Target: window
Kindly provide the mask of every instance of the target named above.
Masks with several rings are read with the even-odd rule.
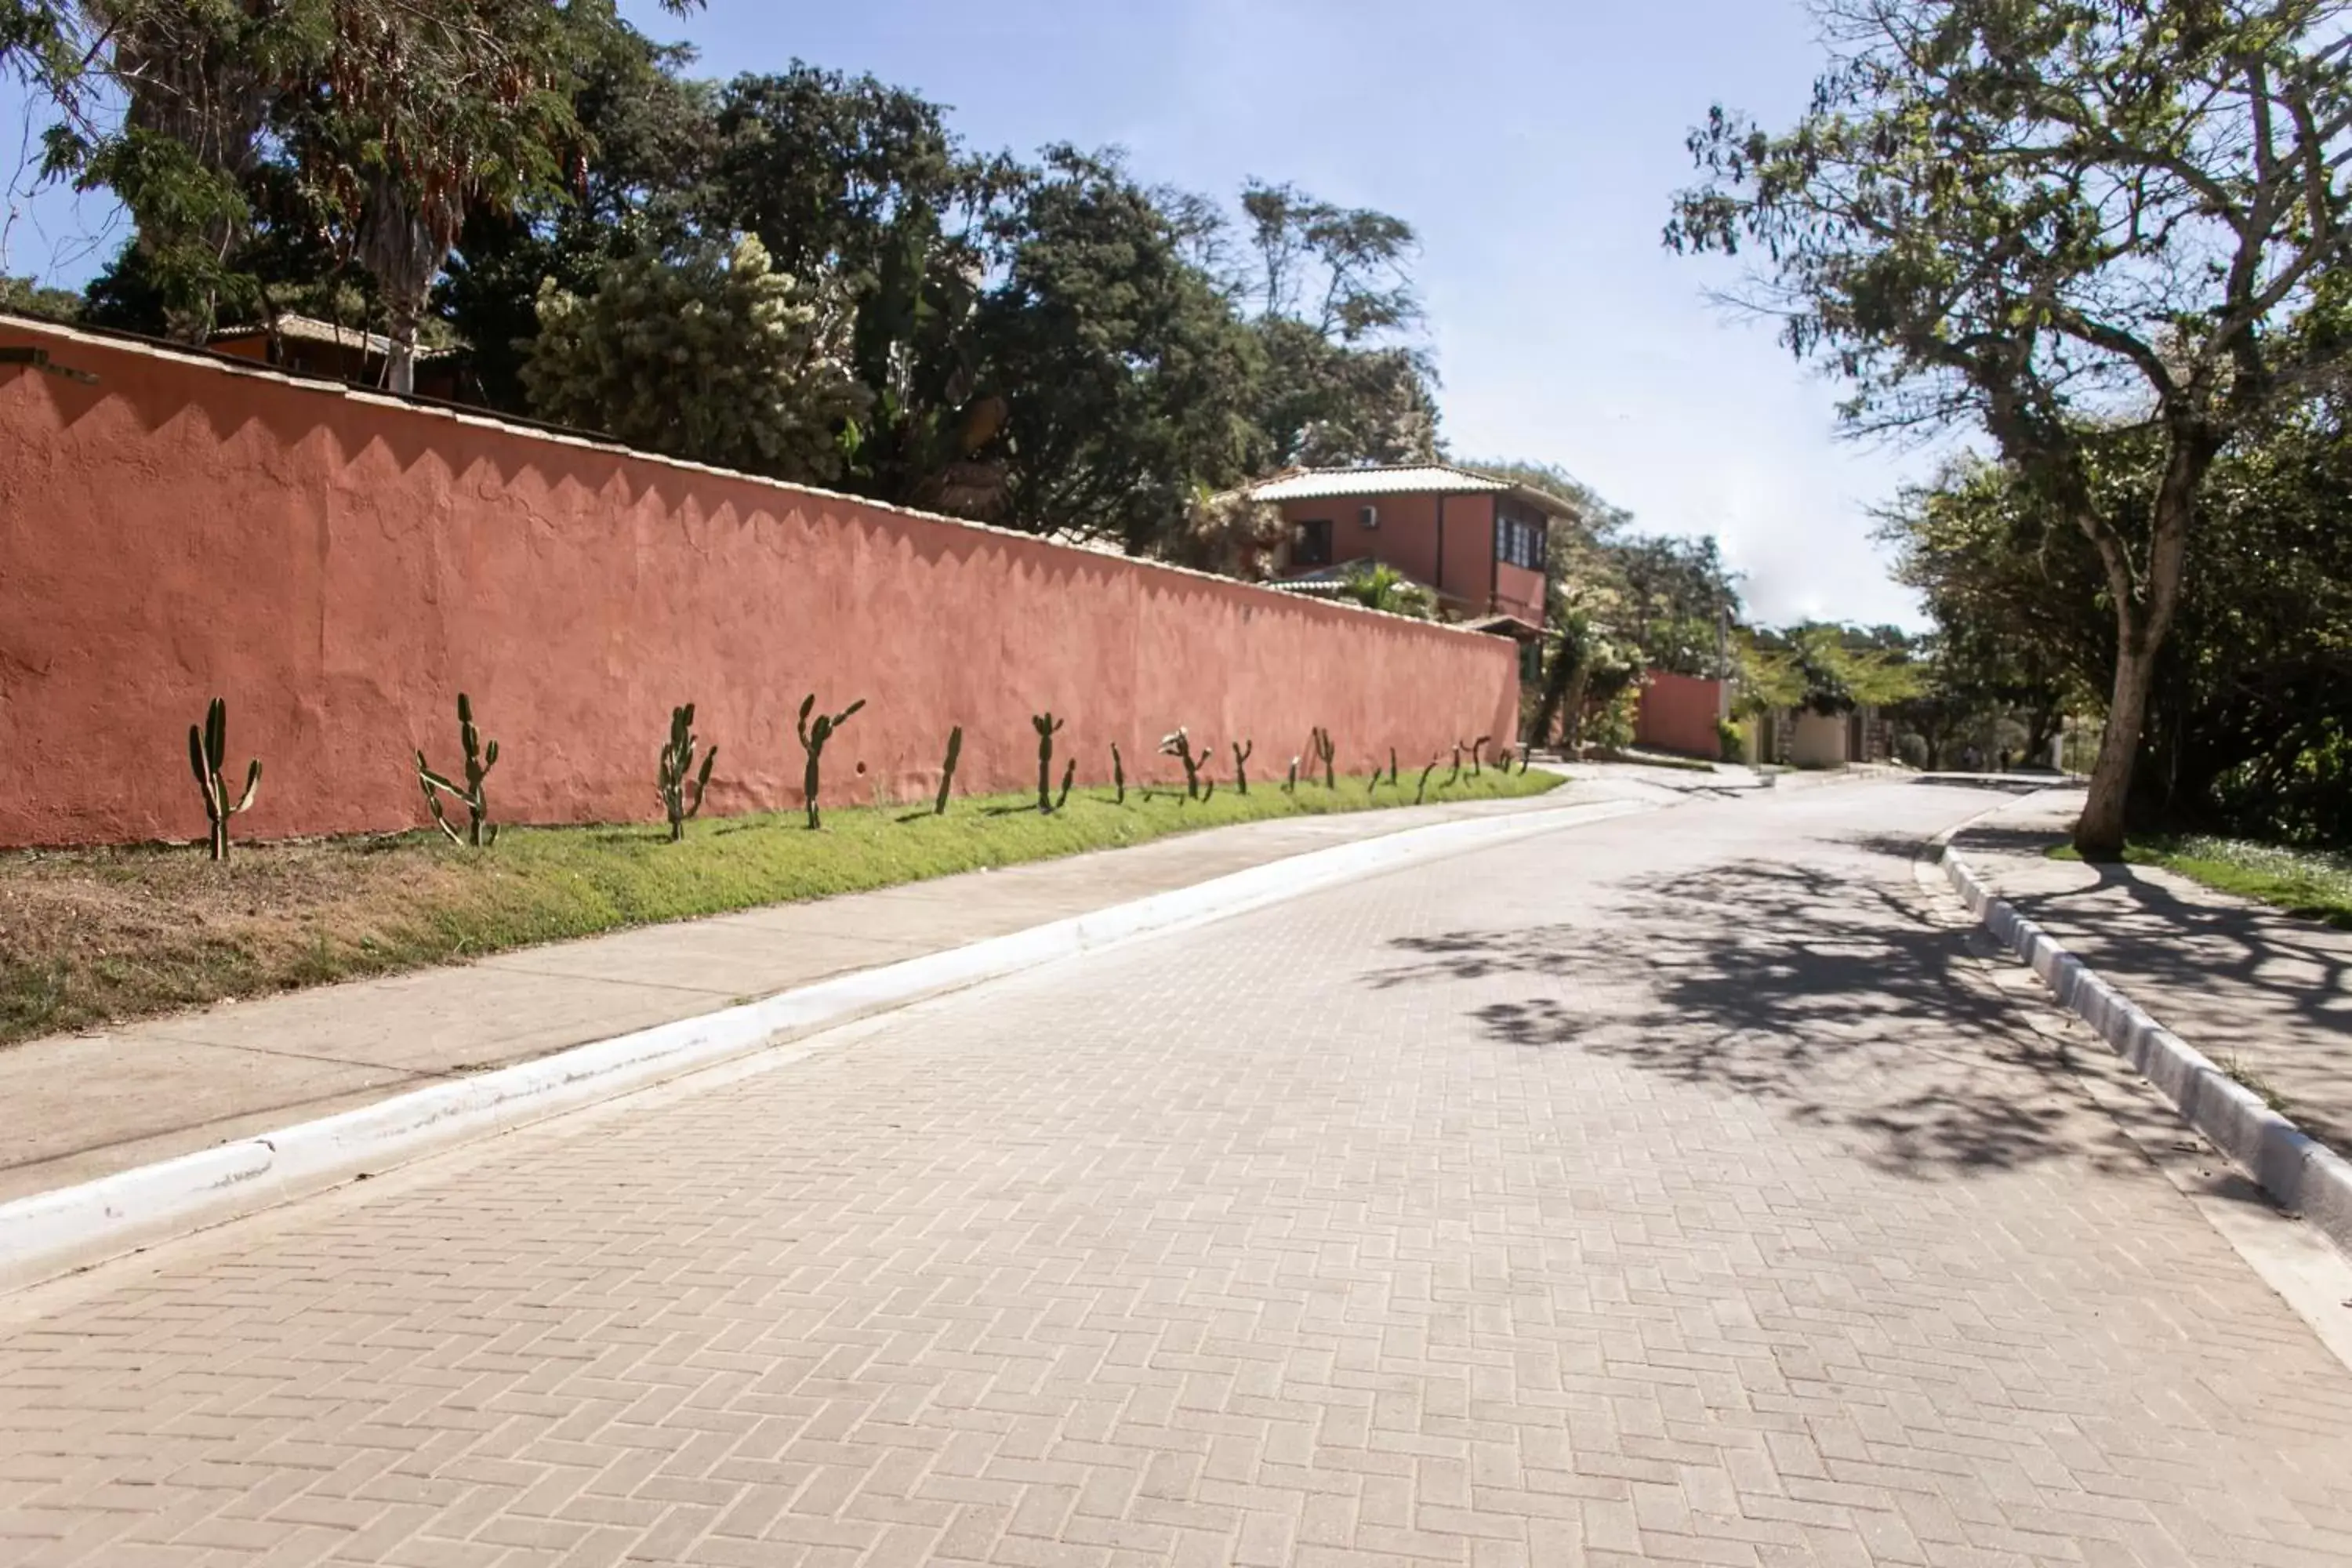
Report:
[[[1544,570],[1545,540],[1544,522],[1537,516],[1508,503],[1497,503],[1497,556],[1502,562],[1524,569],[1539,572]]]
[[[1294,550],[1293,564],[1301,568],[1324,566],[1332,563],[1333,542],[1333,523],[1329,519],[1302,521]]]

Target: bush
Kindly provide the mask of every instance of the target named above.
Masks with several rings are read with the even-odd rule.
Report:
[[[1634,742],[1638,721],[1641,691],[1638,684],[1629,684],[1613,697],[1594,708],[1584,725],[1583,739],[1588,748],[1604,754],[1628,750]]]
[[[1746,750],[1744,737],[1739,728],[1727,720],[1719,720],[1717,726],[1720,760],[1733,763],[1743,763],[1746,760]]]

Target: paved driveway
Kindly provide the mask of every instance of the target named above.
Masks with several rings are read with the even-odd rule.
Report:
[[[1862,785],[1678,809],[1421,868],[899,1013],[836,1051],[505,1138],[0,1306],[0,1563],[141,1564],[1532,1563],[2342,1564],[2352,1561],[2352,1378],[2123,1137],[1946,933],[1916,920],[1911,847],[1986,798],[1927,785]]]

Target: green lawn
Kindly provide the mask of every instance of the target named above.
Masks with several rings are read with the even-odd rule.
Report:
[[[2135,841],[2126,848],[2126,861],[2168,868],[2217,889],[2269,904],[2298,916],[2352,931],[2352,857],[2294,849],[2247,841],[2193,835],[2157,837]],[[2051,851],[2055,858],[2080,859],[2070,845]]]
[[[1132,786],[1120,805],[1108,788],[1076,791],[1063,811],[1041,816],[1032,796],[956,799],[944,817],[908,806],[827,809],[822,831],[807,832],[798,812],[694,821],[684,843],[671,844],[661,824],[504,830],[489,851],[455,850],[436,833],[239,846],[227,868],[211,866],[200,848],[153,847],[0,854],[0,1044],[224,999],[454,962],[531,944],[768,904],[817,898],[1143,842],[1173,834],[1255,820],[1412,805],[1417,777],[1407,773],[1398,788],[1343,775],[1336,791],[1303,783],[1294,795],[1261,779],[1244,795],[1225,782],[1205,804]],[[1445,786],[1443,773],[1430,781],[1430,802],[1542,795],[1565,782],[1554,773],[1505,775],[1491,768]]]

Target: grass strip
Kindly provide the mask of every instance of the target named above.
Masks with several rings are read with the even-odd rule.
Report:
[[[1064,810],[1040,816],[1033,795],[957,799],[944,816],[908,805],[827,807],[822,831],[807,832],[798,811],[698,821],[674,845],[661,824],[504,829],[490,851],[452,850],[436,832],[241,845],[226,868],[210,865],[200,848],[152,846],[0,854],[0,1044],[225,1000],[461,961],[520,947],[771,904],[815,899],[1145,842],[1174,834],[1254,821],[1412,805],[1415,785],[1343,776],[1335,789],[1258,780],[1245,795],[1224,784],[1208,802],[1185,802],[1181,790],[1129,788],[1122,805],[1105,788],[1074,792]],[[1507,774],[1491,768],[1429,791],[1430,803],[1538,795],[1565,782],[1555,773]]]
[[[2133,841],[2125,851],[2128,863],[2155,866],[2179,873],[2210,888],[2278,908],[2291,914],[2352,931],[2352,857],[2200,835],[2152,837]],[[2062,845],[2050,851],[2053,859],[2080,860],[2073,847]]]

